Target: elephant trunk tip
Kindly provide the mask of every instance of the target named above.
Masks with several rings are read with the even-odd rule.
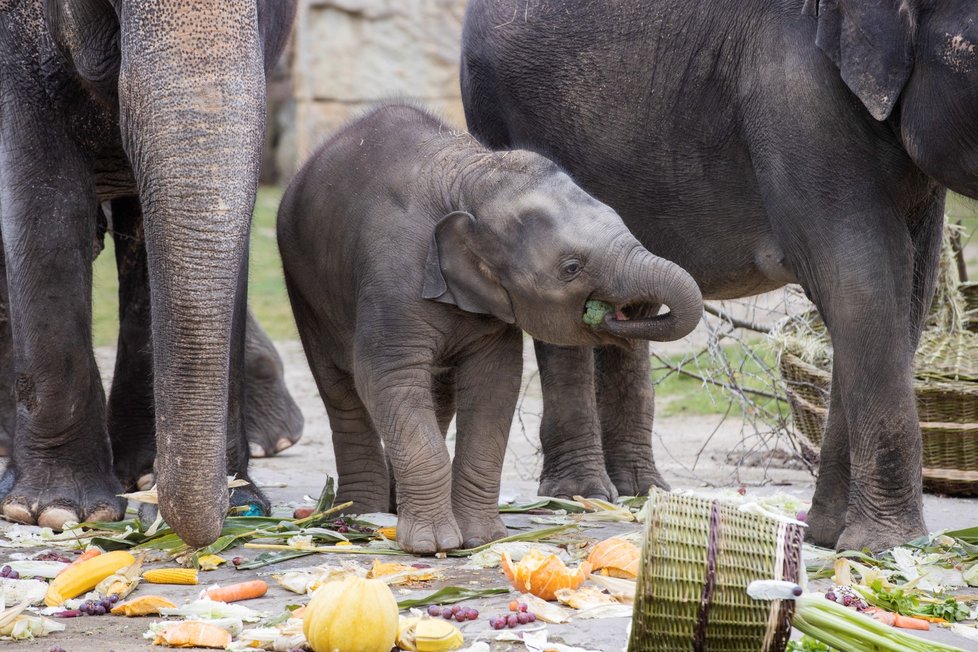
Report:
[[[163,519],[184,542],[192,548],[201,548],[214,542],[221,534],[229,503],[229,495],[226,483],[215,490],[202,489],[198,486],[191,486],[186,483],[176,483],[170,487],[161,476],[158,483],[160,513]]]

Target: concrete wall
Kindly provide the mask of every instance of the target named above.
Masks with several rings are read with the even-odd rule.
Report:
[[[270,90],[270,121],[274,120],[280,131],[273,136],[274,156],[280,182],[286,182],[317,145],[337,127],[372,103],[391,98],[410,98],[424,103],[457,127],[464,127],[458,76],[461,28],[466,0],[300,0],[291,49],[281,67],[287,72],[289,87],[285,92],[279,87],[280,100],[276,100]]]

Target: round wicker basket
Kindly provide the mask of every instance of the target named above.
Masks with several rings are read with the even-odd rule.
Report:
[[[802,566],[801,556],[802,530],[798,525],[741,510],[736,505],[694,496],[652,490],[650,494],[645,538],[634,606],[629,652],[665,651],[756,652],[783,652],[790,636],[794,601],[757,601],[747,595],[746,588],[753,580],[772,579],[798,582]]]
[[[978,333],[964,330],[954,332],[926,331],[915,358],[915,390],[923,444],[923,483],[926,491],[956,495],[978,495]],[[828,409],[831,374],[831,349],[825,327],[814,312],[788,318],[781,326],[780,337],[783,344],[779,364],[795,426],[817,448],[822,438]]]

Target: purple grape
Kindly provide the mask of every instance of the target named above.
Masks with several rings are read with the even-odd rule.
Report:
[[[844,595],[842,600],[842,604],[847,607],[851,605],[853,601],[853,597],[850,595]]]
[[[99,616],[104,615],[105,615],[106,611],[106,610],[103,606],[99,605],[98,605],[94,607],[93,611],[93,615]]]
[[[460,611],[456,613],[454,617],[457,622],[463,622],[467,620],[467,616],[465,612],[464,611]]]
[[[497,630],[502,629],[506,626],[506,620],[502,617],[497,617],[499,618],[494,618],[490,620],[490,624],[492,628]]]
[[[518,624],[518,618],[515,613],[507,616],[506,619],[508,627],[515,628]]]
[[[119,598],[120,597],[116,594],[114,594],[110,596],[109,597],[108,599],[112,605],[118,602]]]
[[[519,606],[519,611],[522,612],[526,612],[528,609],[528,604],[524,603],[520,603]]]
[[[450,609],[453,615],[458,613],[458,612],[462,610],[462,607],[457,604],[454,604]]]
[[[10,573],[11,573],[12,569],[9,565],[4,565],[0,571],[0,577],[9,577]]]
[[[528,622],[532,623],[536,621],[536,616],[532,612],[528,612],[527,614]]]
[[[433,617],[441,615],[441,608],[436,605],[430,605],[427,610],[428,614]]]
[[[451,610],[446,608],[446,609],[442,611],[442,616],[444,619],[451,620],[454,616],[454,615],[451,611]]]
[[[836,601],[836,596],[834,592],[830,591],[829,591],[825,593],[825,598],[832,601]]]
[[[517,619],[519,623],[520,624],[527,624],[529,621],[528,614],[525,612],[521,612],[517,615]]]
[[[10,579],[19,579],[20,577],[19,572],[11,569],[8,575],[6,576]]]
[[[796,513],[796,520],[803,522],[807,522],[807,511],[803,510],[801,510]]]
[[[478,618],[479,614],[478,610],[474,609],[468,609],[466,615],[468,620],[475,620]]]

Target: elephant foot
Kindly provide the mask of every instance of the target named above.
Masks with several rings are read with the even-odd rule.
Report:
[[[0,505],[3,516],[12,521],[60,530],[68,522],[101,521],[116,521],[122,518],[125,508],[125,501],[116,495],[122,492],[122,488],[111,474],[103,472],[66,468],[55,470],[45,468],[32,472],[22,472],[9,467],[0,483],[0,487],[9,488]]]
[[[815,503],[809,511],[806,520],[808,526],[805,531],[805,541],[814,545],[829,548],[835,548],[836,544],[845,528],[845,521],[846,505],[842,505],[841,510],[822,507]]]
[[[616,488],[619,495],[624,496],[642,496],[647,495],[650,489],[654,487],[668,491],[670,486],[659,473],[654,463],[650,463],[641,465],[608,463],[608,471],[609,477]]]
[[[270,502],[264,494],[258,489],[253,480],[244,474],[243,479],[248,481],[250,484],[235,488],[231,490],[229,498],[229,508],[247,508],[242,515],[249,516],[268,516],[271,512],[271,507]]]
[[[281,427],[268,429],[252,427],[249,419],[249,425],[246,430],[246,435],[248,440],[250,457],[255,458],[271,457],[291,447],[301,439],[304,422],[300,412],[297,420],[290,423],[282,423]]]
[[[385,513],[396,513],[391,504],[391,493],[387,487],[387,482],[374,484],[366,487],[345,487],[341,478],[335,501],[337,505],[352,501],[352,506],[342,511],[346,514]]]
[[[601,466],[594,469],[577,468],[569,472],[565,472],[561,474],[545,472],[541,474],[538,495],[569,499],[576,495],[585,497],[614,501],[618,496],[618,491],[604,468]]]
[[[115,475],[126,491],[151,489],[155,480],[154,472],[155,444],[151,447],[132,447],[121,449],[114,449],[113,454],[114,461],[113,463]]]
[[[462,546],[462,536],[454,517],[450,511],[442,514],[419,513],[402,506],[399,512],[397,524],[397,542],[402,549],[413,554],[433,554],[437,552],[457,549]]]
[[[508,531],[499,514],[481,515],[461,513],[456,509],[455,514],[457,523],[461,532],[463,541],[462,548],[466,549],[474,548],[507,536]]]
[[[881,522],[864,518],[847,526],[837,541],[835,547],[838,551],[849,550],[861,551],[865,549],[875,553],[890,549],[927,534],[927,530],[922,518],[913,518],[906,521],[894,522]]]

